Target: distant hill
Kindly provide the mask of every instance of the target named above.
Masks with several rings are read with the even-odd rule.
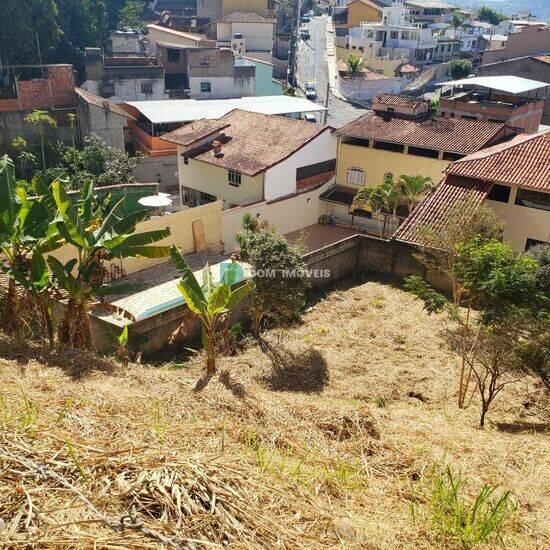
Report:
[[[469,9],[478,7],[482,5],[487,5],[509,15],[517,14],[519,11],[528,10],[540,19],[544,21],[550,21],[550,0],[446,0],[451,3],[464,8]]]

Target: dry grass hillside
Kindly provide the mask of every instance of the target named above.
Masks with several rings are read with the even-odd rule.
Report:
[[[550,546],[550,480],[548,432],[527,427],[545,425],[544,407],[531,379],[509,387],[499,397],[489,415],[491,422],[485,431],[477,429],[478,409],[475,399],[467,410],[458,410],[455,404],[459,361],[444,345],[442,316],[427,317],[418,301],[392,286],[370,282],[351,288],[336,289],[314,304],[302,325],[284,333],[271,332],[263,349],[253,345],[240,355],[221,360],[219,376],[200,392],[192,391],[201,371],[200,357],[181,365],[122,367],[110,361],[95,360],[78,353],[51,353],[11,341],[0,341],[0,548],[161,548],[161,543],[134,529],[111,529],[97,516],[104,513],[117,522],[133,509],[146,527],[179,540],[180,547],[421,549],[458,547],[458,543],[438,533],[426,518],[429,473],[435,463],[462,473],[467,495],[475,495],[485,482],[512,490],[519,509],[503,532],[505,548],[538,549]],[[34,463],[48,467],[40,476],[33,468]],[[484,547],[503,547],[496,539]]]

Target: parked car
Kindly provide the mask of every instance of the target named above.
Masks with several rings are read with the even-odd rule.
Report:
[[[311,21],[311,17],[310,17],[309,13],[306,13],[302,15],[302,22],[307,23]]]
[[[304,120],[308,122],[316,123],[317,121],[316,116],[310,113],[308,113],[304,115]]]
[[[307,26],[304,26],[300,28],[300,37],[304,40],[309,40],[310,36],[309,29]]]
[[[305,92],[306,98],[312,101],[316,101],[317,99],[316,83],[311,81],[306,83],[305,88]]]

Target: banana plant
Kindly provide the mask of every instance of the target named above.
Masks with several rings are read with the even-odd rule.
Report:
[[[53,343],[53,327],[51,317],[51,302],[50,298],[51,280],[44,259],[44,254],[53,250],[62,244],[62,239],[55,225],[50,224],[55,215],[55,211],[44,197],[32,200],[28,198],[25,188],[17,183],[13,161],[6,155],[0,158],[0,270],[8,275],[8,285],[1,324],[4,331],[10,334],[17,333],[23,324],[21,302],[22,296],[29,297],[33,300],[42,318],[42,326],[50,342]],[[25,292],[18,292],[17,285]]]
[[[104,284],[105,261],[130,257],[161,258],[169,255],[170,250],[169,246],[151,246],[170,235],[169,228],[135,234],[136,225],[146,217],[146,209],[127,212],[125,205],[125,197],[121,199],[108,211],[107,202],[99,203],[94,193],[94,186],[90,181],[83,186],[79,200],[75,202],[69,198],[66,181],[58,179],[51,184],[51,196],[57,208],[57,214],[54,223],[65,242],[74,247],[76,257],[63,264],[60,260],[53,256],[48,257],[47,262],[53,274],[57,286],[69,296],[58,334],[60,342],[73,346],[93,350],[94,346],[89,316],[89,307],[94,300],[105,295],[136,289],[137,285],[128,283]]]
[[[191,312],[197,316],[201,324],[201,340],[206,353],[206,375],[208,379],[215,374],[217,357],[216,348],[216,334],[218,330],[227,320],[229,313],[254,289],[254,283],[249,280],[238,286],[233,288],[240,280],[238,263],[233,261],[225,271],[219,283],[214,283],[208,263],[203,269],[201,275],[201,282],[198,281],[185,259],[174,245],[171,249],[171,257],[182,276],[178,288]]]

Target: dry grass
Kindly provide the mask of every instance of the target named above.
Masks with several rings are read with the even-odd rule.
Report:
[[[507,548],[542,548],[550,545],[548,435],[542,431],[520,429],[528,423],[544,422],[531,380],[505,390],[489,415],[494,424],[484,431],[477,430],[478,410],[475,400],[466,411],[455,408],[458,359],[447,351],[441,333],[443,317],[426,317],[418,301],[389,286],[369,282],[352,289],[335,290],[308,312],[303,325],[283,334],[269,333],[266,345],[221,361],[220,372],[201,393],[192,391],[201,371],[200,361],[161,368],[133,365],[127,368],[77,354],[50,353],[0,339],[0,385],[0,518],[4,521],[0,545],[9,548],[155,548],[161,545],[129,530],[120,534],[108,528],[69,490],[54,479],[43,479],[15,460],[2,458],[1,449],[25,456],[56,471],[86,495],[99,510],[118,520],[134,506],[146,526],[204,547],[261,548],[452,548],[452,544],[412,521],[409,511],[411,501],[423,506],[419,490],[424,472],[436,462],[446,462],[467,479],[473,494],[486,482],[512,490],[519,504],[517,519],[506,531]],[[508,424],[504,431],[496,423]]]

